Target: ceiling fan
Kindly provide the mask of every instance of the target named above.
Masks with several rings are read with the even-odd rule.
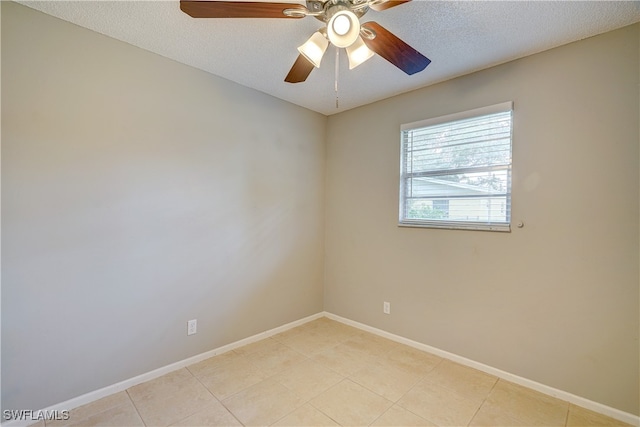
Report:
[[[350,69],[354,68],[368,59],[376,53],[407,74],[412,75],[425,69],[431,63],[429,59],[374,21],[361,24],[359,19],[370,9],[381,11],[406,3],[412,0],[307,0],[305,4],[244,1],[190,0],[180,0],[180,7],[182,11],[194,18],[281,18],[298,19],[312,15],[326,25],[316,32],[302,45],[298,48],[299,54],[284,81],[291,83],[305,82],[314,67],[318,67],[329,44],[346,49]]]

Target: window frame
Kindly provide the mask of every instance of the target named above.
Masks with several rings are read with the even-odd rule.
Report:
[[[509,101],[493,105],[418,121],[400,125],[400,182],[398,226],[403,227],[434,228],[511,232],[511,214],[513,147],[513,102]],[[509,164],[495,168],[507,172],[506,205],[505,205],[507,222],[476,221],[446,221],[434,219],[409,219],[405,217],[407,204],[406,199],[406,182],[414,173],[406,173],[406,158],[404,138],[405,132],[442,124],[450,123],[462,120],[481,117],[486,115],[511,112],[509,148],[510,155]],[[439,175],[448,171],[459,173],[482,172],[493,169],[493,165],[465,168],[436,170]]]

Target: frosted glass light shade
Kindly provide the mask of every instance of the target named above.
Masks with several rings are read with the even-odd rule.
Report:
[[[308,60],[316,67],[319,68],[323,56],[328,46],[328,40],[319,32],[315,32],[304,44],[298,47],[298,51]]]
[[[355,42],[351,45],[346,48],[346,52],[348,57],[349,63],[349,69],[352,69],[363,63],[374,55],[374,52],[369,49],[363,41],[362,37],[358,36]]]
[[[359,36],[360,30],[360,23],[358,18],[354,13],[349,10],[340,10],[333,15],[330,19],[327,26],[327,35],[331,43],[337,47],[341,48],[345,48],[353,44]]]

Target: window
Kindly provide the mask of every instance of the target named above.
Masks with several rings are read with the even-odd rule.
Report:
[[[402,125],[401,134],[400,225],[409,226],[505,231],[510,231],[511,203],[511,169],[512,103],[508,102],[492,106],[423,121]]]

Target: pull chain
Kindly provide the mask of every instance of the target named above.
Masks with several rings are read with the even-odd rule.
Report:
[[[339,48],[335,47],[336,56],[335,61],[335,82],[334,86],[336,99],[336,109],[339,109],[338,86],[339,63]]]

